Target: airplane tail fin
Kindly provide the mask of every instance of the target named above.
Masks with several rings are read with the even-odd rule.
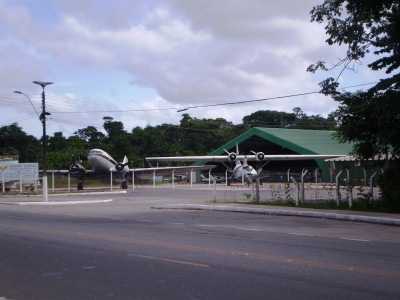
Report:
[[[122,163],[125,165],[128,165],[128,159],[126,155],[125,155]]]

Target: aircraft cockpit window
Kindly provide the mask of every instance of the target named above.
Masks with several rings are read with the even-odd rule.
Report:
[[[92,150],[91,149],[90,154],[101,154],[102,152],[98,150]]]

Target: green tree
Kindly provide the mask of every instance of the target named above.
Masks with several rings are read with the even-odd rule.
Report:
[[[314,72],[319,69],[330,71],[336,68],[340,68],[337,78],[329,77],[320,83],[322,94],[333,95],[335,100],[339,102],[340,106],[337,112],[339,126],[336,136],[343,142],[350,141],[355,142],[354,153],[362,158],[368,158],[376,156],[382,156],[388,159],[390,155],[399,160],[400,152],[398,133],[400,129],[399,107],[400,91],[400,75],[398,71],[400,64],[400,0],[367,1],[363,0],[326,0],[320,5],[314,7],[311,12],[311,20],[320,23],[327,21],[325,28],[329,38],[325,41],[330,45],[347,45],[347,55],[331,68],[327,67],[324,61],[320,61],[313,65],[309,66],[308,71]],[[337,93],[338,79],[345,70],[353,68],[355,64],[373,52],[375,60],[367,66],[373,70],[384,70],[388,76],[380,80],[375,86],[364,92],[348,93]],[[396,193],[387,193],[386,187],[394,188],[393,184],[381,184],[384,203],[400,203],[400,198],[395,197]],[[395,189],[400,191],[400,172],[393,172],[397,178],[391,179],[391,183],[397,183]],[[398,163],[391,163],[387,159],[386,168],[389,173]],[[400,205],[394,204],[389,207],[400,207]]]
[[[49,145],[48,146],[48,151],[56,151],[63,150],[67,148],[67,139],[64,137],[62,132],[55,132],[52,138],[51,136],[48,140]]]
[[[119,121],[114,121],[112,117],[103,117],[104,122],[103,126],[106,131],[108,135],[108,139],[111,140],[116,137],[119,137],[125,134],[126,132],[124,129],[123,123]]]
[[[395,156],[400,156],[397,135],[399,128],[398,98],[400,100],[400,76],[398,72],[393,74],[400,66],[400,0],[369,1],[359,0],[329,0],[313,8],[311,12],[311,20],[321,23],[327,20],[326,31],[328,37],[327,41],[328,45],[339,44],[348,45],[346,57],[333,67],[341,67],[340,75],[345,70],[350,68],[351,64],[360,60],[372,51],[378,58],[368,65],[372,70],[383,70],[392,76],[381,80],[366,92],[346,93],[339,94],[336,90],[338,84],[337,79],[329,78],[320,83],[323,93],[333,95],[335,100],[339,102],[340,106],[337,113],[339,124],[337,136],[343,142],[349,141],[356,142],[355,154],[365,158],[377,155],[387,156],[389,153]],[[314,72],[318,69],[329,71],[324,62],[320,61],[310,66],[307,70]]]
[[[105,135],[101,132],[98,131],[96,127],[92,126],[88,126],[88,127],[81,129],[78,130],[73,134],[77,136],[82,140],[90,144],[94,147],[98,147],[103,143],[105,139]]]
[[[340,45],[344,44],[348,46],[346,56],[337,63],[331,67],[327,67],[325,61],[319,61],[315,64],[309,66],[307,70],[313,72],[319,69],[326,71],[330,71],[335,68],[339,67],[340,71],[336,79],[332,77],[328,78],[320,83],[323,93],[329,95],[337,93],[338,79],[346,69],[352,69],[355,63],[357,63],[372,51],[378,58],[368,65],[372,70],[385,70],[386,74],[391,74],[400,67],[400,7],[399,0],[384,0],[376,1],[354,0],[325,0],[322,4],[314,7],[311,12],[311,20],[320,23],[327,22],[325,27],[328,38],[326,42],[330,45],[336,44]],[[400,90],[400,76],[397,72],[390,77],[383,79],[371,89],[371,92],[385,91],[389,89]]]
[[[333,130],[336,124],[332,118],[327,119],[319,115],[314,115],[308,116],[304,113],[300,107],[295,107],[292,113],[280,112],[276,111],[262,110],[255,112],[243,118],[243,125],[247,127],[252,127],[259,126],[257,127],[278,128],[291,128],[302,129],[325,130]]]
[[[300,107],[297,107],[293,108],[293,113],[294,111],[297,120],[299,120],[305,117],[306,116],[305,114]]]
[[[221,146],[221,145],[232,139],[232,134],[234,126],[231,122],[229,122],[222,118],[212,119],[199,119],[190,117],[188,114],[183,114],[183,117],[180,123],[180,127],[183,131],[182,139],[183,149],[185,149],[184,155],[204,155],[209,153]]]
[[[291,127],[295,124],[296,120],[296,115],[293,113],[280,112],[276,111],[263,110],[259,110],[247,116],[243,117],[242,121],[245,126],[252,127],[257,127],[280,128],[287,128]]]
[[[3,155],[18,155],[20,162],[27,162],[38,161],[41,156],[41,150],[42,148],[39,140],[32,136],[27,134],[15,123],[8,126],[4,126],[0,128],[0,148]]]

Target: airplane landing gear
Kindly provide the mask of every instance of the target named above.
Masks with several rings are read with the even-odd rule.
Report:
[[[120,188],[123,189],[127,189],[128,187],[127,180],[125,180],[121,182],[121,184]]]

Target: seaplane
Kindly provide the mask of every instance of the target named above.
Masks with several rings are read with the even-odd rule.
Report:
[[[260,176],[263,167],[270,161],[306,160],[327,159],[340,157],[343,155],[323,155],[311,154],[299,155],[295,154],[287,155],[266,155],[262,152],[251,151],[251,154],[245,155],[240,155],[238,144],[236,144],[236,152],[229,152],[225,149],[226,155],[212,156],[185,156],[163,157],[146,157],[146,159],[149,163],[154,162],[209,162],[222,163],[231,174],[229,178],[226,178],[230,181],[241,180],[245,180],[249,182],[252,182]],[[256,170],[252,165],[247,164],[249,161],[257,162],[258,166]]]

